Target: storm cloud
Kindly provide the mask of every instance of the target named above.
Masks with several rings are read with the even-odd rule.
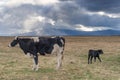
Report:
[[[70,35],[65,32],[61,31],[62,30],[69,30],[73,31],[73,30],[89,32],[87,31],[91,31],[113,30],[120,30],[120,5],[120,1],[118,0],[104,0],[106,1],[98,0],[93,0],[95,1],[89,0],[45,0],[47,1],[39,0],[12,0],[6,1],[2,0],[1,2],[0,0],[0,35],[10,36],[11,35],[40,35],[38,36],[45,35]]]

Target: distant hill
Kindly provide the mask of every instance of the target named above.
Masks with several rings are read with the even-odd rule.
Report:
[[[109,35],[107,36],[112,35],[120,35],[120,31],[114,30],[110,30],[96,31],[92,31],[88,32],[87,30],[87,32],[85,31],[71,30],[61,30],[61,32],[63,32],[69,35],[89,35],[87,36],[92,35],[96,35],[94,36],[100,35],[98,36],[102,35],[100,36],[105,35]]]
[[[120,35],[120,31],[117,31],[117,30],[103,30],[103,31],[78,31],[78,30],[69,30],[69,29],[52,29],[51,31],[50,29],[44,31],[44,33],[41,34],[38,34],[38,32],[33,31],[33,32],[29,32],[29,33],[17,34],[17,35],[21,35],[21,36],[41,36],[42,35],[42,36],[45,36],[47,34],[49,36],[49,35],[68,35],[69,36],[70,35],[70,36],[78,36],[78,35],[81,35],[81,36],[110,36],[110,35]],[[39,33],[41,33],[39,32]]]

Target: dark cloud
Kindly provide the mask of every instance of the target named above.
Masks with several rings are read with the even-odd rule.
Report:
[[[120,11],[120,0],[93,0],[95,1],[91,0],[75,0],[77,4],[78,2],[78,5],[83,6],[81,7],[88,9],[86,10],[95,11],[105,11],[111,13],[119,13]]]
[[[100,27],[98,26],[110,27],[114,27],[119,24],[120,18],[111,18],[108,16],[104,16],[96,14],[92,15],[87,14],[87,12],[84,13],[84,12],[83,8],[84,7],[85,8],[91,10],[91,14],[93,10],[94,11],[108,10],[108,8],[111,9],[113,7],[117,7],[113,5],[118,2],[116,1],[112,1],[112,0],[110,1],[106,0],[104,1],[100,0],[96,0],[92,2],[91,0],[60,0],[63,2],[60,5],[60,9],[58,15],[60,12],[60,14],[65,16],[61,18],[66,22],[71,25],[80,24],[82,24],[86,26],[96,26]],[[105,3],[105,7],[104,5]],[[83,6],[82,8],[81,6],[82,6]]]

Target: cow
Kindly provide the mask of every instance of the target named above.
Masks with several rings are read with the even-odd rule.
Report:
[[[99,49],[100,50],[94,50],[90,49],[88,53],[88,64],[91,63],[92,65],[92,60],[94,56],[94,62],[96,62],[96,56],[98,58],[101,63],[101,61],[100,56],[98,55],[103,54],[103,50]]]
[[[65,45],[65,39],[64,37],[56,36],[54,37],[15,37],[13,41],[9,44],[9,47],[13,47],[17,45],[18,43],[19,45],[19,46],[25,54],[26,55],[28,55],[32,57],[34,62],[33,68],[32,69],[36,71],[38,70],[38,54],[45,56],[45,55],[50,54],[56,53],[57,57],[57,67],[55,68],[59,69],[62,65],[63,53]]]

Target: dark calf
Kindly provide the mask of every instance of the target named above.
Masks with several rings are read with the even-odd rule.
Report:
[[[88,64],[91,63],[92,65],[92,59],[94,58],[95,63],[96,61],[96,56],[98,58],[101,63],[100,54],[103,54],[103,51],[101,50],[89,50],[88,55]]]

